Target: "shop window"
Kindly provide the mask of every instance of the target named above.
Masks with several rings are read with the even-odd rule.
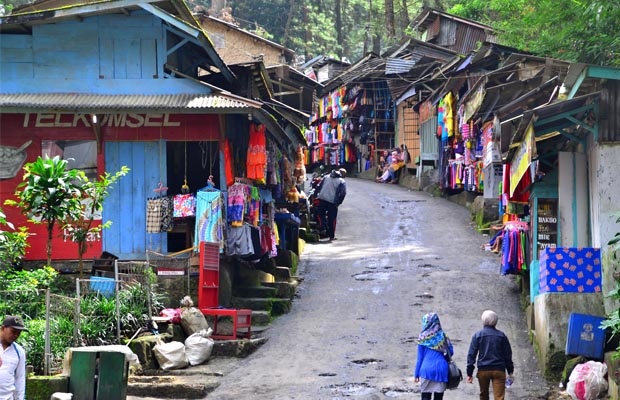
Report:
[[[96,141],[92,140],[73,141],[69,140],[44,140],[42,143],[42,157],[47,156],[51,158],[58,156],[68,161],[67,169],[76,169],[81,170],[85,173],[89,180],[93,181],[97,179],[97,146]]]

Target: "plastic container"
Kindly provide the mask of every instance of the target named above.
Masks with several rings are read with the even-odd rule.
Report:
[[[572,313],[569,317],[568,328],[568,334],[565,352],[568,355],[580,355],[591,359],[602,360],[604,356],[605,332],[599,326],[604,319],[603,317],[576,313]]]

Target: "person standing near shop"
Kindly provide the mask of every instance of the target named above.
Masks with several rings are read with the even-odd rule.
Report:
[[[422,319],[422,328],[418,338],[417,359],[414,373],[415,383],[420,382],[421,400],[442,400],[445,391],[447,387],[448,377],[448,354],[453,355],[453,346],[450,340],[443,330],[440,323],[437,313],[426,313]]]
[[[329,175],[325,177],[317,197],[319,201],[317,208],[318,217],[320,225],[320,229],[324,230],[330,241],[336,240],[335,234],[336,228],[338,209],[339,205],[343,202],[346,195],[346,183],[345,178],[347,171],[343,167],[338,170],[333,170]]]
[[[28,331],[25,326],[21,317],[17,316],[6,316],[0,329],[0,342],[2,346],[0,366],[0,400],[25,400],[26,372],[26,355],[25,351],[20,345],[15,342],[19,337],[22,331]]]
[[[467,374],[467,383],[473,383],[473,373],[476,365],[478,369],[477,376],[480,388],[480,400],[489,400],[491,383],[492,384],[494,400],[504,400],[507,374],[512,382],[512,376],[514,369],[511,346],[508,339],[504,333],[496,328],[498,317],[494,311],[487,310],[482,313],[481,320],[482,318],[483,328],[474,334],[471,341],[468,353],[466,370]]]

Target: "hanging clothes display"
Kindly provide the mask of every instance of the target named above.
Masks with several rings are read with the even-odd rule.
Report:
[[[229,186],[234,183],[234,175],[232,154],[231,152],[229,140],[226,137],[221,143],[221,153],[223,156],[224,161],[225,173],[226,185]]]
[[[196,206],[196,199],[195,195],[191,193],[181,194],[174,195],[173,200],[173,206],[174,208],[173,213],[173,217],[176,218],[191,217],[195,216]]]
[[[151,198],[147,200],[146,225],[146,233],[161,233],[162,209],[161,198]]]
[[[228,188],[227,221],[230,225],[238,227],[243,225],[245,215],[247,211],[248,204],[248,200],[250,196],[250,189],[248,184],[236,183]]]
[[[509,221],[504,224],[503,233],[501,237],[502,243],[501,247],[502,251],[501,255],[502,259],[501,266],[501,271],[502,275],[515,274],[519,274],[527,269],[527,263],[528,259],[527,255],[528,241],[527,233],[529,229],[527,223],[522,221]]]
[[[266,129],[265,125],[252,123],[251,122],[250,127],[248,148],[247,152],[246,167],[247,178],[254,180],[261,184],[265,184],[265,173],[267,161],[267,155],[265,129]]]
[[[200,242],[210,242],[219,244],[220,253],[224,251],[224,211],[223,196],[222,192],[214,188],[198,191],[196,201],[196,219],[194,239],[194,246],[198,246]]]
[[[160,183],[158,188],[153,191],[160,196],[153,198],[148,198],[146,207],[146,233],[158,233],[171,231],[173,227],[173,217],[174,209],[172,197],[164,194],[169,189]]]

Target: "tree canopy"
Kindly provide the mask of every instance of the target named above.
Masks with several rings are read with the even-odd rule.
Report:
[[[224,17],[228,21],[293,50],[307,60],[320,55],[355,61],[371,50],[378,53],[411,35],[410,21],[421,12],[423,7],[430,7],[489,25],[497,29],[497,37],[501,44],[538,55],[561,59],[568,61],[620,67],[620,3],[604,0],[360,0],[187,0],[191,10],[198,6],[205,7],[213,17]],[[26,0],[0,0],[0,10],[9,13],[13,7],[25,4]]]

